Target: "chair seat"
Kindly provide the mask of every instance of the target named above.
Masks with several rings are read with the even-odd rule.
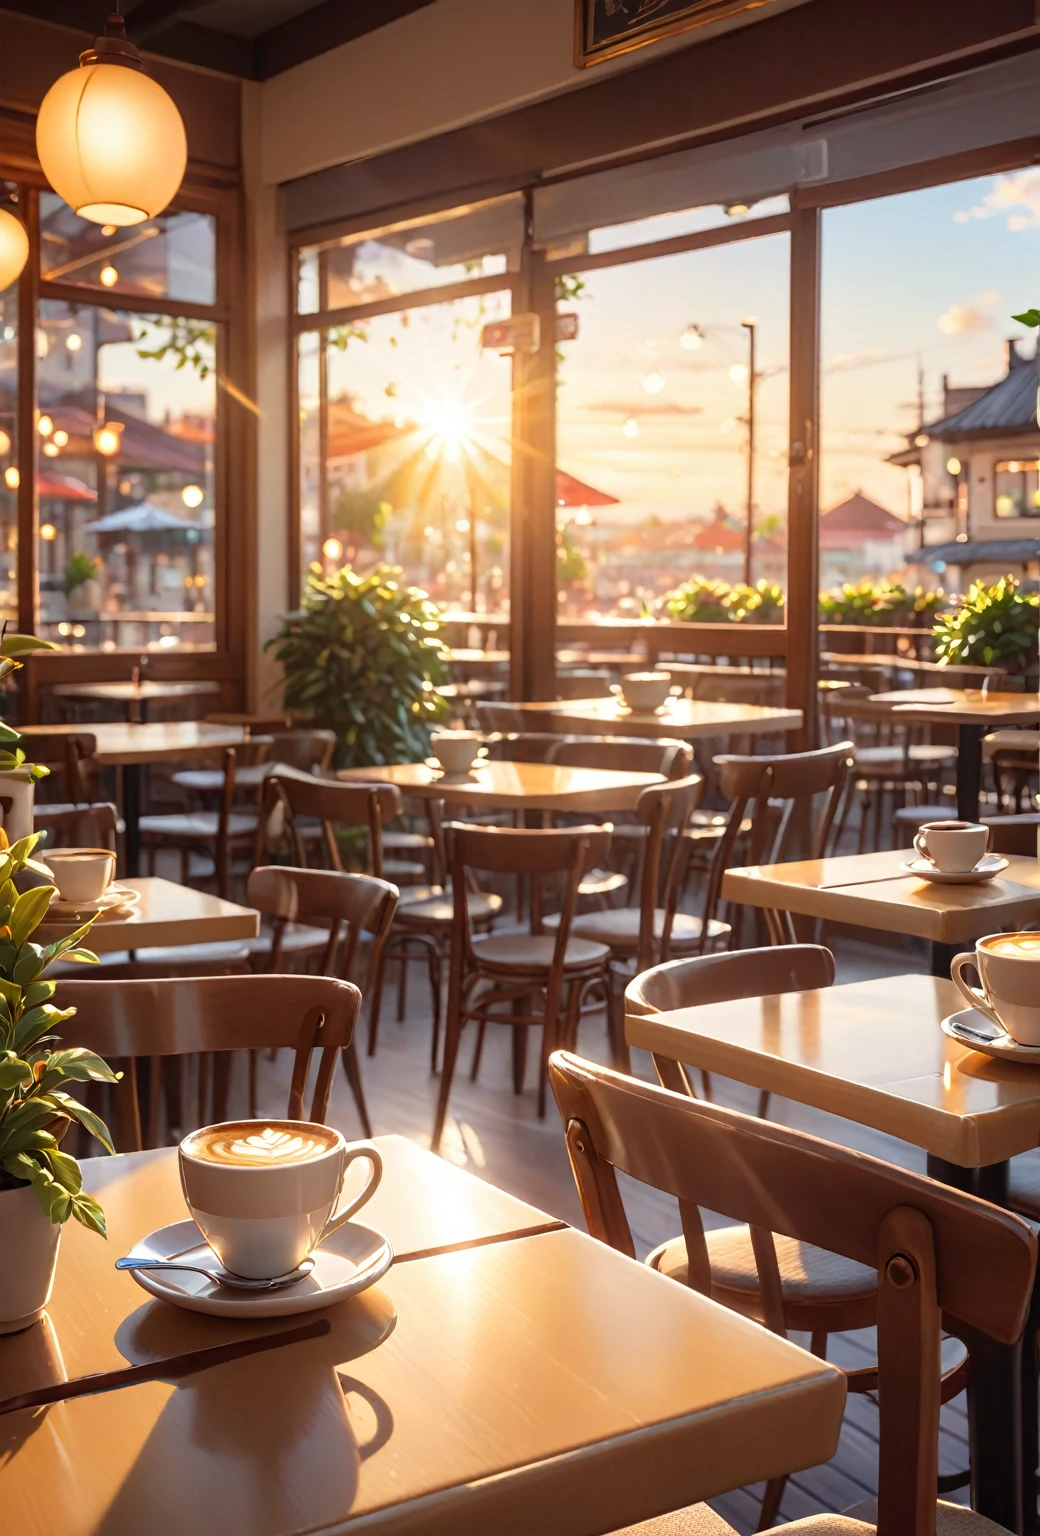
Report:
[[[988,759],[999,753],[1013,752],[1017,754],[1030,755],[1035,759],[1040,747],[1040,732],[1023,730],[1004,729],[988,733],[981,742],[983,757]]]
[[[587,897],[603,897],[624,889],[629,885],[628,877],[617,871],[595,869],[589,871],[582,879],[579,886],[579,895]]]
[[[852,1506],[841,1514],[821,1514],[783,1524],[782,1531],[807,1536],[873,1536],[876,1531],[877,1500],[866,1500]],[[936,1504],[936,1536],[1007,1536],[1006,1529],[968,1507],[939,1500]]]
[[[402,926],[427,927],[451,925],[454,915],[454,905],[452,893],[438,886],[412,888],[404,893],[396,913],[396,922]],[[501,897],[493,893],[469,892],[467,896],[467,909],[472,923],[489,922],[501,912],[503,904]]]
[[[553,960],[556,940],[548,935],[498,934],[474,939],[472,943],[473,952],[482,968],[512,972],[548,972]],[[564,967],[567,971],[592,969],[605,963],[609,957],[609,948],[604,944],[573,936],[565,948]]]
[[[382,841],[384,850],[404,851],[413,850],[427,851],[434,847],[434,839],[429,834],[391,829],[382,830]]]
[[[708,1504],[701,1503],[614,1532],[611,1536],[736,1536],[735,1529],[712,1509]]]
[[[834,1330],[870,1326],[876,1319],[877,1273],[868,1266],[785,1236],[775,1234],[774,1241],[788,1325],[806,1327],[805,1310],[834,1312]],[[760,1312],[760,1285],[748,1226],[735,1224],[705,1233],[711,1268],[713,1298],[734,1310],[757,1318]],[[688,1267],[685,1239],[679,1236],[659,1246],[647,1257],[647,1265],[682,1283],[687,1283]],[[849,1322],[839,1311],[863,1319]]]
[[[640,913],[637,907],[625,907],[578,915],[572,921],[571,932],[574,936],[626,950],[636,950],[639,941]],[[677,950],[699,944],[703,927],[701,917],[684,913],[676,913],[672,930],[671,945]],[[709,925],[708,939],[712,940],[724,937],[730,932],[730,925],[713,918]],[[654,923],[654,937],[660,939],[664,931],[665,909],[656,909]],[[559,923],[559,914],[551,914],[544,919],[543,927],[554,932]]]
[[[918,830],[924,825],[933,821],[952,820],[957,818],[956,804],[952,803],[941,805],[922,805],[901,807],[895,811],[893,821],[896,826]]]
[[[1027,1153],[1010,1160],[1008,1205],[1011,1209],[1034,1221],[1040,1221],[1040,1153]]]
[[[219,829],[219,817],[216,812],[199,811],[197,812],[143,816],[139,824],[142,837],[154,837],[162,839],[184,841],[204,841],[216,839]],[[257,814],[252,812],[234,812],[229,815],[227,823],[228,835],[233,838],[255,835],[258,819]]]

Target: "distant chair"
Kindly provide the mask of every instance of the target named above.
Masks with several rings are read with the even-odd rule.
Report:
[[[45,858],[47,850],[64,847],[106,847],[116,852],[118,835],[124,830],[115,805],[109,802],[98,802],[79,805],[57,804],[43,804],[34,806],[34,830],[46,832],[46,837],[37,850],[38,855]]]
[[[19,727],[21,737],[20,746],[29,761],[49,768],[49,775],[37,785],[37,796],[44,802],[50,798],[78,804],[89,803],[93,798],[91,785],[97,771],[93,760],[96,749],[96,737],[88,731],[70,730],[66,732],[34,731],[31,726]]]
[[[227,898],[230,892],[231,862],[234,852],[244,852],[248,858],[252,853],[259,820],[257,811],[234,809],[236,752],[232,747],[224,750],[219,809],[215,811],[205,810],[142,816],[139,821],[142,848],[148,851],[150,874],[155,874],[155,852],[164,847],[176,848],[180,857],[181,881],[186,885],[189,880],[191,851],[197,851],[212,858],[217,889],[221,897]]]

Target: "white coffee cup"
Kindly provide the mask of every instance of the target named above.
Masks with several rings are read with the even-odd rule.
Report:
[[[990,829],[981,824],[962,821],[949,820],[923,824],[914,839],[914,848],[919,855],[935,865],[938,870],[945,873],[966,873],[972,871],[988,851]]]
[[[194,1221],[225,1268],[245,1278],[271,1278],[291,1272],[373,1196],[383,1171],[380,1153],[369,1141],[349,1144],[339,1132],[322,1124],[274,1119],[226,1122],[189,1133],[178,1146],[182,1190]],[[347,1166],[361,1157],[371,1164],[372,1174],[359,1193],[337,1210]]]
[[[432,750],[445,772],[452,774],[468,772],[473,763],[482,739],[476,731],[441,731],[432,733],[430,740]]]
[[[637,672],[623,675],[620,686],[623,699],[630,709],[637,712],[653,711],[663,706],[670,696],[672,684],[671,674],[665,670]]]
[[[52,872],[61,899],[70,903],[88,903],[98,900],[106,892],[115,874],[116,854],[108,849],[94,848],[64,848],[42,853],[42,859]]]
[[[977,941],[975,952],[955,955],[951,964],[951,978],[971,1006],[986,1015],[1018,1043],[1027,1046],[1040,1046],[1040,931],[985,936]],[[971,966],[978,972],[982,990],[974,988],[963,978],[962,971]]]

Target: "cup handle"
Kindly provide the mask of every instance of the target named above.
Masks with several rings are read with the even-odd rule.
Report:
[[[1004,1026],[997,1015],[984,992],[971,986],[962,976],[962,970],[969,966],[976,970],[981,983],[982,978],[978,970],[974,952],[961,952],[953,957],[951,963],[951,978],[955,985],[969,1004],[990,1019],[1000,1031],[1004,1033]]]
[[[916,853],[930,863],[934,862],[928,853],[926,843],[923,837],[923,833],[919,831],[915,836],[913,842],[913,846]]]
[[[347,1148],[344,1166],[344,1176],[348,1165],[359,1158],[365,1158],[371,1165],[372,1175],[363,1187],[347,1205],[329,1218],[316,1242],[315,1247],[348,1221],[371,1198],[381,1181],[383,1166],[380,1153],[373,1144],[365,1142]]]

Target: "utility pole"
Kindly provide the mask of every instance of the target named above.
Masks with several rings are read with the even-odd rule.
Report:
[[[752,580],[752,550],[754,503],[755,420],[756,360],[756,337],[757,319],[748,316],[740,322],[747,333],[749,346],[748,379],[748,444],[746,525],[744,563],[744,582],[750,587]]]

